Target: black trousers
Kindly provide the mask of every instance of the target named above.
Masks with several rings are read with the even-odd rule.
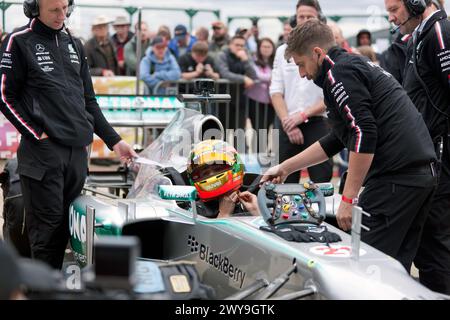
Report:
[[[269,128],[273,124],[275,116],[275,112],[272,104],[264,104],[248,98],[248,105],[247,116],[251,121],[253,130],[255,130],[254,135],[252,142],[252,149],[257,153],[264,153],[268,152],[268,146]],[[260,130],[266,130],[261,132]]]
[[[69,147],[61,145],[48,139],[41,141],[32,141],[23,137],[18,150],[18,172],[20,176],[26,214],[25,218],[33,258],[44,261],[54,268],[58,269],[62,267],[65,251],[69,237],[69,205],[80,193],[84,184],[87,173],[87,151],[85,147]]]
[[[248,117],[251,121],[254,130],[264,129],[268,129],[273,124],[275,116],[275,112],[272,104],[264,104],[248,98],[249,103],[248,106]]]
[[[222,124],[225,130],[230,130],[245,129],[246,115],[245,111],[246,97],[243,90],[245,90],[243,85],[231,85],[231,87],[229,88],[232,99],[230,103],[226,104],[222,103],[218,105],[218,117]]]
[[[327,119],[323,117],[313,117],[306,123],[302,123],[299,127],[303,134],[304,138],[304,145],[296,145],[291,143],[287,135],[282,128],[280,120],[276,117],[275,124],[275,128],[279,129],[279,159],[280,163],[300,153],[326,135],[327,135],[330,130]],[[323,163],[307,169],[311,180],[317,183],[328,182],[332,179],[333,167],[333,163],[331,159]],[[285,183],[298,183],[300,178],[300,170],[287,177]]]
[[[431,201],[436,188],[432,181],[429,185],[422,187],[407,186],[378,180],[378,181],[369,181],[360,197],[360,206],[372,216],[370,217],[363,216],[362,224],[370,228],[370,231],[362,230],[361,240],[396,259],[409,271],[419,246],[423,228],[431,206]],[[410,179],[414,179],[413,175]]]
[[[450,141],[447,140],[442,161],[442,169],[440,173],[440,183],[437,191],[432,201],[430,212],[425,224],[419,249],[414,262],[419,271],[420,282],[431,290],[450,295],[450,173]]]

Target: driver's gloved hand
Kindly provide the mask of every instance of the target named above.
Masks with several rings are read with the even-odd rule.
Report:
[[[311,242],[330,243],[342,241],[341,237],[337,234],[329,231],[328,230],[326,226],[305,226],[297,225],[293,227],[297,231],[307,234],[311,240]]]
[[[296,238],[296,234],[297,232],[290,226],[278,226],[274,227],[270,226],[261,226],[260,229],[266,231],[273,233],[288,241],[297,241]]]
[[[328,231],[325,226],[295,225],[280,225],[276,226],[263,226],[259,229],[266,231],[271,232],[275,234],[288,241],[300,242],[304,242],[306,243],[310,242],[329,243],[338,242],[342,240],[338,234]]]

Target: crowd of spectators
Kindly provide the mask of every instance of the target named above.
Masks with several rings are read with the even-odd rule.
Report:
[[[138,67],[140,79],[145,83],[146,94],[166,94],[164,83],[169,81],[192,80],[199,78],[224,79],[242,84],[242,91],[229,93],[239,95],[241,99],[248,99],[248,114],[238,121],[237,127],[244,126],[245,117],[249,117],[254,129],[266,129],[273,124],[275,113],[271,103],[269,89],[272,79],[272,71],[274,67],[275,51],[286,42],[290,32],[296,24],[296,15],[292,16],[284,22],[282,31],[276,43],[269,38],[260,38],[257,21],[253,21],[251,28],[239,27],[232,33],[222,21],[213,21],[209,28],[201,27],[191,33],[185,25],[179,24],[172,30],[163,24],[156,30],[152,30],[144,20],[140,26],[141,52],[137,58],[137,38],[138,24],[133,26],[126,16],[121,16],[111,19],[104,15],[99,15],[91,23],[91,38],[84,42],[84,47],[92,75],[101,77],[136,76]],[[336,23],[329,21],[339,45],[348,51],[366,56],[375,63],[383,63],[380,59],[381,55],[374,50],[371,33],[367,30],[361,30],[357,36],[357,47],[353,48],[343,36],[340,28]],[[7,35],[0,30],[2,39]],[[232,120],[235,114],[231,114]]]

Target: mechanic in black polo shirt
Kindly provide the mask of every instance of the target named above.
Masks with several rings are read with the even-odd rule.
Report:
[[[300,75],[314,80],[317,85],[323,88],[324,95],[332,130],[329,134],[298,155],[270,169],[262,180],[274,179],[278,184],[291,172],[323,162],[346,147],[350,151],[348,175],[337,217],[338,224],[344,230],[351,230],[352,206],[358,203],[358,195],[363,184],[365,188],[360,197],[359,204],[371,217],[363,216],[363,224],[369,227],[370,231],[362,233],[362,240],[398,260],[409,270],[419,244],[421,231],[429,210],[436,183],[434,164],[436,157],[428,131],[421,116],[399,83],[389,74],[365,58],[349,54],[337,47],[331,29],[319,21],[309,21],[292,31],[288,41],[287,56],[291,56],[299,67]]]
[[[103,115],[96,99],[85,53],[79,39],[73,39],[68,31],[63,33],[65,19],[70,15],[74,6],[74,0],[25,0],[24,11],[30,22],[6,38],[1,47],[1,95],[0,110],[22,135],[17,155],[18,159],[18,171],[21,180],[26,216],[26,223],[31,247],[32,257],[44,261],[54,268],[61,268],[69,236],[69,205],[81,192],[88,171],[87,146],[92,142],[94,132],[123,160],[137,156],[133,150],[116,132],[109,124]]]
[[[403,85],[409,96],[423,117],[433,141],[439,162],[439,184],[433,200],[429,215],[424,227],[421,243],[414,263],[419,270],[420,282],[435,291],[450,295],[450,141],[449,137],[450,131],[449,119],[450,115],[450,23],[444,10],[436,10],[440,3],[432,4],[431,0],[410,1],[390,0],[385,0],[386,8],[389,14],[389,20],[399,26],[400,32],[413,34],[408,44],[406,63],[404,71]]]

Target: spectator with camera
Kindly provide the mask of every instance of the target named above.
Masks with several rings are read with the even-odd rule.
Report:
[[[197,78],[208,78],[216,80],[220,78],[220,76],[216,69],[214,60],[208,55],[208,47],[207,43],[203,42],[198,42],[193,45],[191,53],[187,53],[179,58],[179,65],[182,73],[181,75],[182,79],[191,80]]]

